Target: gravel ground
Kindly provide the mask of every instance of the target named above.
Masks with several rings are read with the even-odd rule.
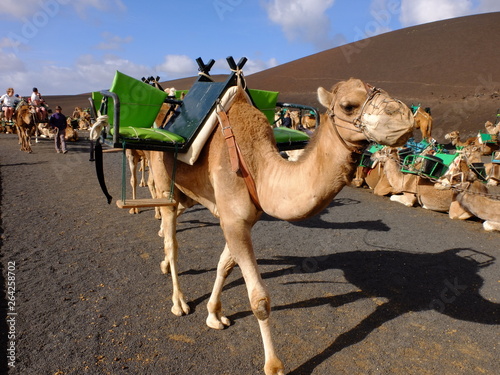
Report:
[[[0,373],[29,375],[96,374],[262,374],[263,354],[258,326],[250,310],[239,269],[230,276],[223,297],[224,310],[234,324],[221,332],[205,326],[206,305],[215,275],[217,260],[225,242],[216,219],[198,205],[180,217],[179,231],[181,283],[193,313],[180,318],[170,313],[171,278],[160,273],[159,263],[162,258],[162,240],[157,235],[159,224],[150,208],[134,216],[112,204],[108,205],[98,186],[93,164],[88,161],[88,144],[84,141],[70,144],[66,155],[56,154],[51,141],[45,140],[33,146],[33,154],[20,153],[15,136],[0,134],[1,215],[1,309]],[[265,216],[254,228],[254,244],[261,271],[273,298],[272,324],[276,346],[289,374],[498,374],[500,323],[500,233],[484,233],[480,221],[451,221],[446,214],[405,207],[361,189],[345,188],[322,214],[300,223],[288,223]],[[121,195],[121,154],[107,154],[104,159],[109,192],[116,198]],[[141,188],[141,194],[147,198],[147,188]]]

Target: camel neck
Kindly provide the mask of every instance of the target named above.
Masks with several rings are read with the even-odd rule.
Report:
[[[275,152],[267,158],[265,165],[259,172],[256,183],[259,198],[263,209],[267,214],[280,219],[292,221],[305,219],[318,213],[326,207],[338,193],[351,179],[356,167],[359,155],[351,152],[342,142],[338,133],[330,122],[324,119],[300,158],[297,162],[290,162],[283,159]]]

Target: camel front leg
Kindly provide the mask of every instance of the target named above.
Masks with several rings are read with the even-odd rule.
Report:
[[[169,206],[167,207],[161,207],[161,229],[164,239],[164,246],[165,256],[160,265],[162,272],[166,275],[170,270],[172,281],[172,299],[173,305],[171,310],[174,315],[181,316],[185,314],[189,314],[190,309],[180,288],[177,265],[178,253],[178,245],[176,237],[177,206]]]
[[[234,268],[236,264],[230,253],[227,243],[218,263],[216,280],[207,306],[208,316],[205,323],[211,328],[216,329],[222,329],[226,326],[230,326],[230,321],[226,316],[222,315],[222,311],[221,296],[223,287],[226,280]]]
[[[234,262],[238,264],[242,272],[244,278],[251,307],[253,313],[258,320],[261,335],[264,347],[265,357],[265,363],[264,370],[266,375],[284,375],[284,367],[281,361],[277,356],[274,347],[269,322],[271,306],[270,297],[261,277],[255,257],[252,244],[250,232],[252,226],[245,220],[236,220],[231,223],[225,223],[221,219],[221,224],[226,238],[227,244]],[[223,264],[230,265],[229,261],[223,258]]]

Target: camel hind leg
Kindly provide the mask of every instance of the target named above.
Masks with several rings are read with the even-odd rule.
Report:
[[[132,199],[136,200],[137,178],[137,165],[140,159],[134,150],[126,149],[126,156],[128,161],[130,172],[131,172],[130,183],[132,190]],[[131,214],[138,214],[140,209],[136,207],[130,209],[129,212]]]

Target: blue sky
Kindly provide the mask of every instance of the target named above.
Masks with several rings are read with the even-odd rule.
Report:
[[[22,96],[30,95],[33,85],[44,95],[78,94],[108,88],[116,69],[135,77],[158,75],[163,80],[192,76],[197,73],[196,57],[202,57],[206,63],[211,58],[217,61],[211,73],[227,73],[225,58],[231,54],[237,60],[244,55],[249,59],[243,71],[247,75],[328,49],[386,32],[433,21],[487,12],[500,11],[500,2],[496,0],[200,0],[169,0],[147,1],[115,0],[2,0],[0,11],[1,34],[0,39],[0,94],[8,87],[13,87]]]

